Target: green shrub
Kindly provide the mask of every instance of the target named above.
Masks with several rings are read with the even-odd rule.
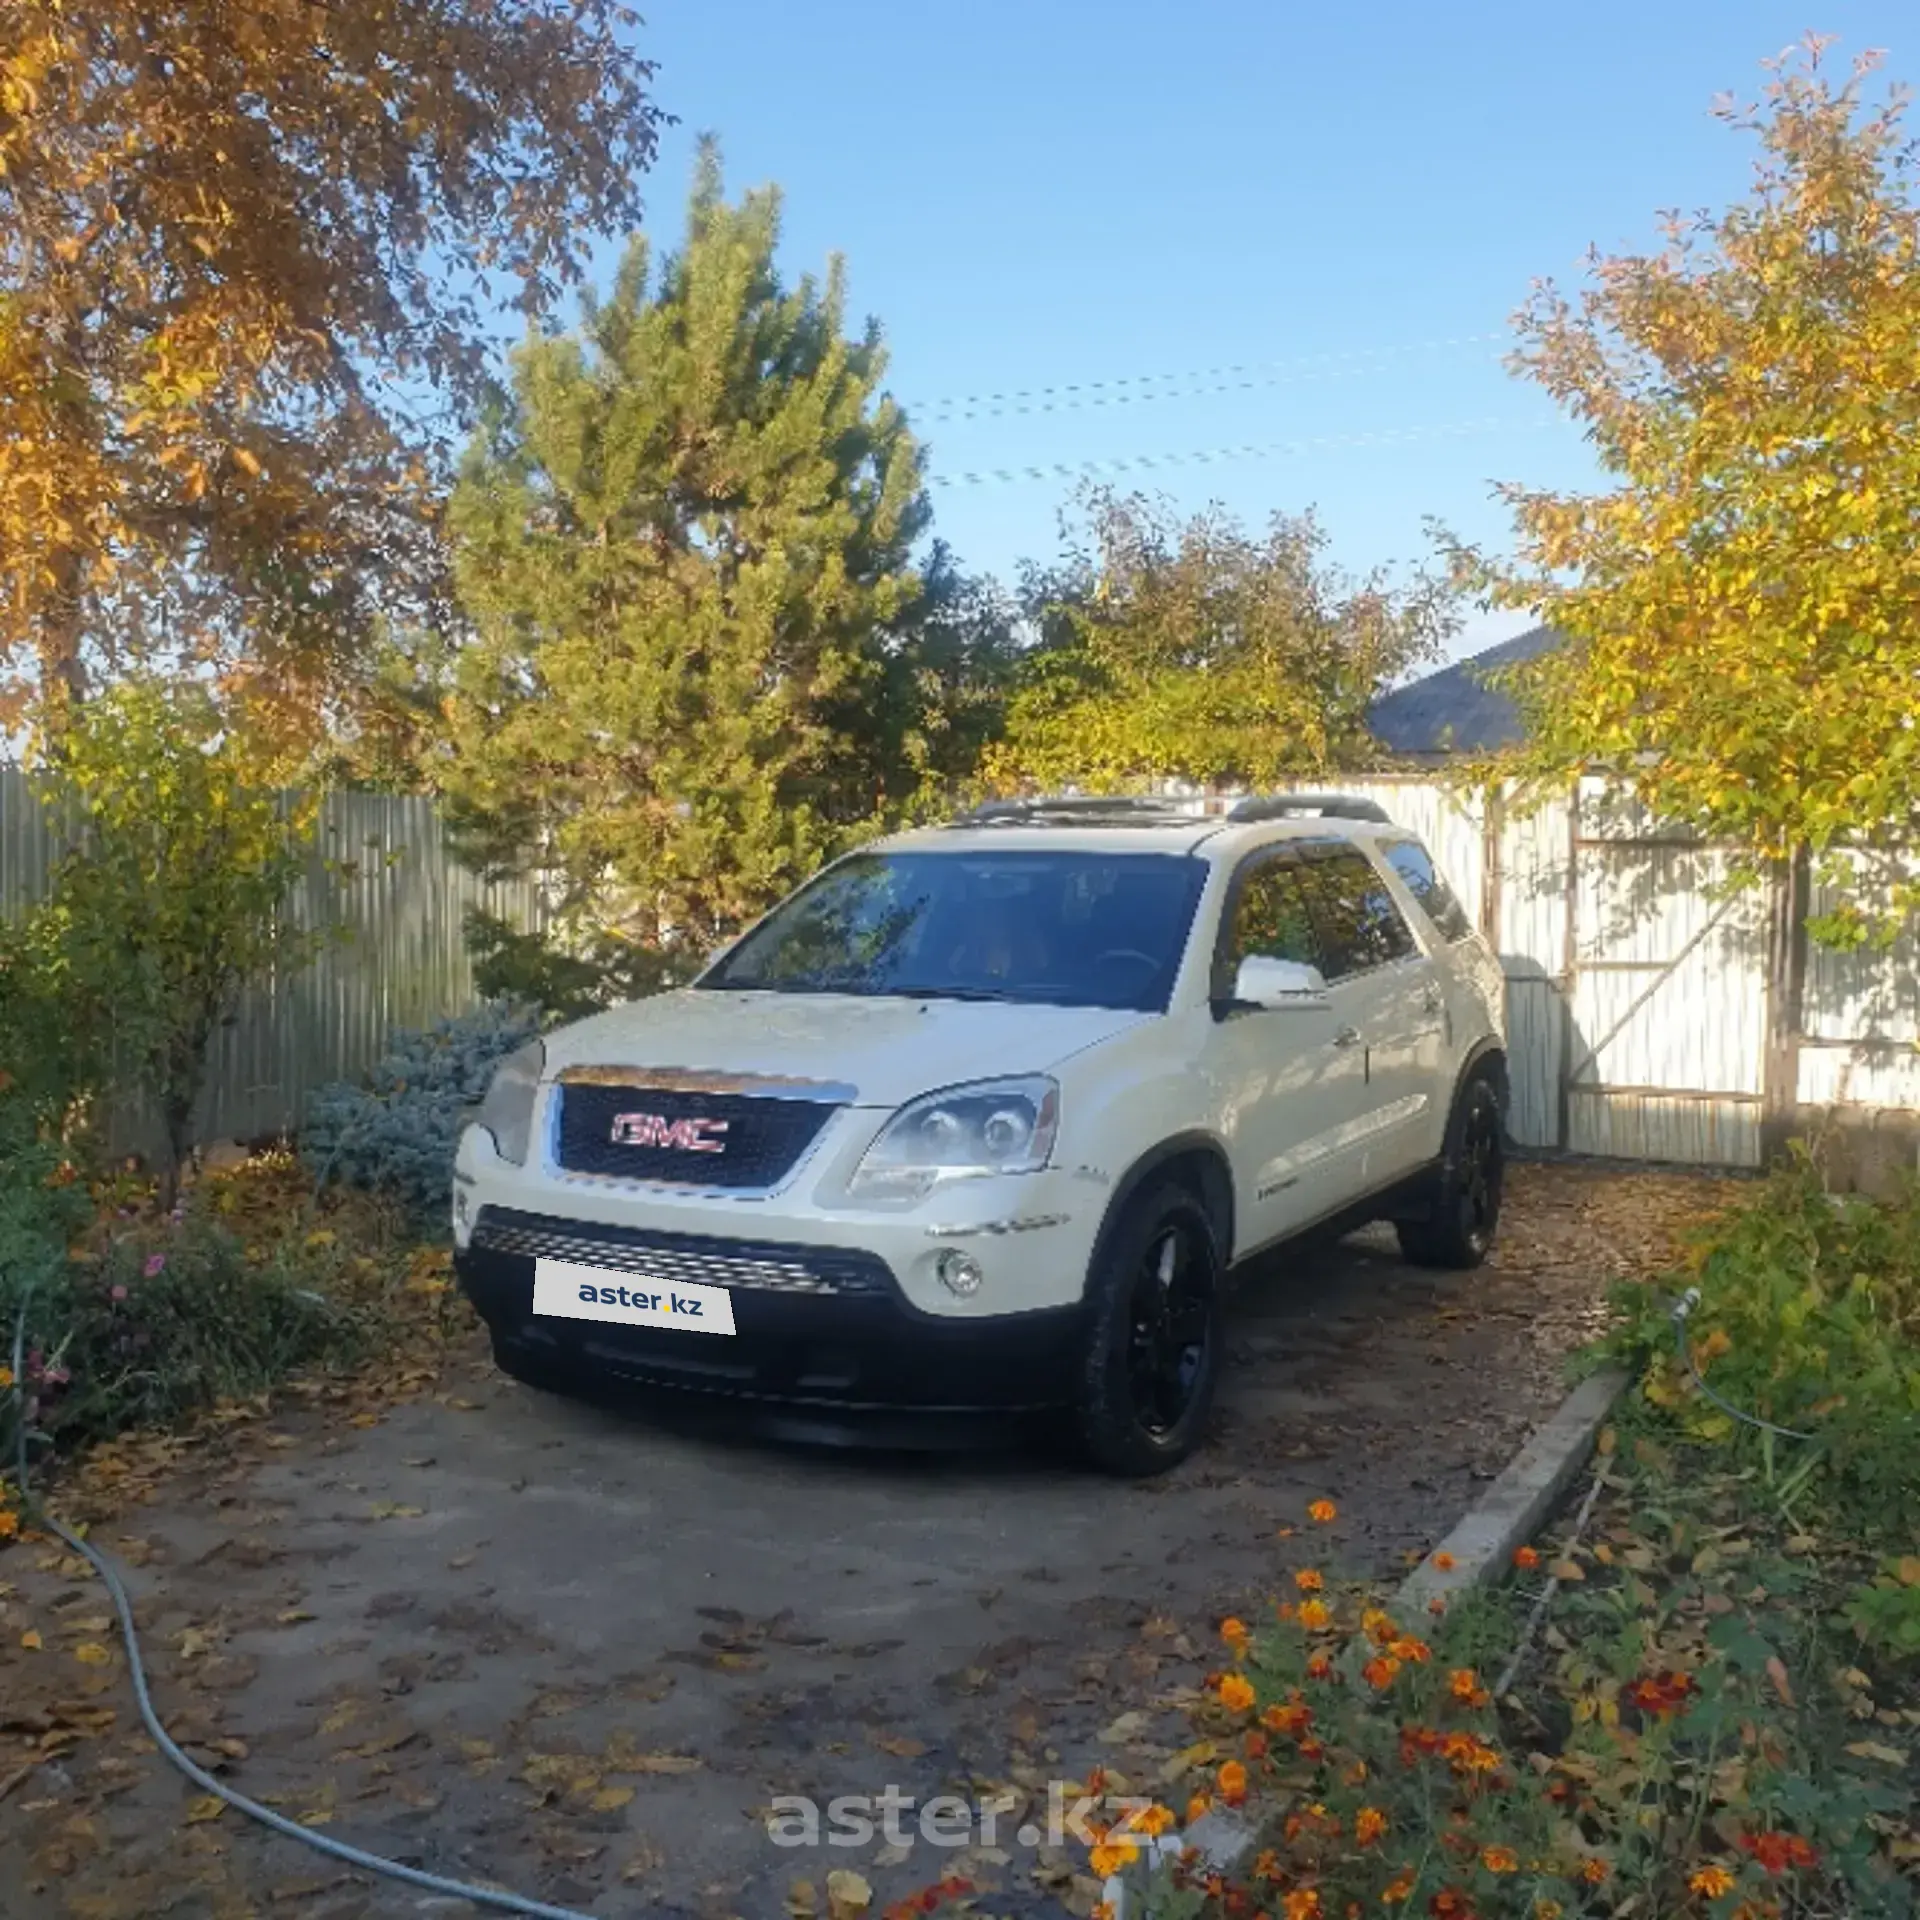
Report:
[[[321,1089],[311,1100],[300,1143],[302,1159],[321,1183],[331,1180],[398,1198],[423,1224],[442,1221],[449,1205],[455,1148],[467,1113],[482,1100],[497,1063],[539,1033],[543,1021],[535,1010],[510,1002],[492,1001],[467,1014],[438,1021],[426,1029],[401,1033],[359,1086],[336,1084]]]
[[[1920,1188],[1889,1204],[1827,1194],[1811,1161],[1803,1153],[1760,1186],[1752,1200],[1703,1229],[1691,1248],[1684,1277],[1701,1295],[1686,1325],[1687,1359],[1722,1400],[1762,1420],[1812,1436],[1827,1497],[1843,1501],[1869,1538],[1893,1535],[1909,1543],[1920,1524],[1920,1345]],[[1646,1396],[1672,1413],[1692,1436],[1737,1448],[1773,1471],[1791,1446],[1734,1417],[1698,1391],[1677,1349],[1669,1292],[1630,1282],[1615,1295],[1624,1316],[1609,1351],[1643,1369]]]

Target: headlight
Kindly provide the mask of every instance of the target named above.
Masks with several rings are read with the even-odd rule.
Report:
[[[506,1057],[497,1065],[486,1095],[475,1117],[475,1123],[490,1134],[500,1158],[521,1167],[527,1161],[536,1093],[545,1062],[544,1044],[535,1039]]]
[[[1036,1171],[1048,1164],[1057,1129],[1059,1101],[1057,1083],[1042,1075],[955,1087],[908,1103],[890,1120],[869,1149],[849,1182],[850,1196],[910,1203],[952,1179]]]

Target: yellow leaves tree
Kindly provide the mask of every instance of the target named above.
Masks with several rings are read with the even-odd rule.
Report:
[[[1544,283],[1520,316],[1518,363],[1579,419],[1614,485],[1582,497],[1507,488],[1518,526],[1518,564],[1483,574],[1502,604],[1539,610],[1571,643],[1512,676],[1530,724],[1529,770],[1559,776],[1597,762],[1624,769],[1658,813],[1745,848],[1748,870],[1795,855],[1892,847],[1920,828],[1920,223],[1900,92],[1873,93],[1871,56],[1836,84],[1817,39],[1775,62],[1759,106],[1719,105],[1719,118],[1760,145],[1751,194],[1722,212],[1668,219],[1660,252],[1595,260],[1577,301]]]
[[[577,276],[594,233],[633,225],[659,116],[645,93],[652,71],[625,43],[634,18],[612,0],[12,0],[0,13],[0,725],[59,709],[129,663],[213,673],[296,740],[353,684],[378,611],[405,617],[435,602],[435,456],[483,379],[487,319],[504,297],[533,314]]]
[[[1325,564],[1323,534],[1311,517],[1278,517],[1258,536],[1215,509],[1181,523],[1148,501],[1095,492],[1084,503],[1084,528],[1065,566],[1027,579],[1024,608],[1040,636],[1016,674],[1002,737],[983,758],[984,782],[995,790],[1073,785],[1111,792],[1174,777],[1210,787],[1265,783],[1365,763],[1378,755],[1364,724],[1369,702],[1391,679],[1435,652],[1451,627],[1452,599],[1442,583],[1423,578],[1396,590],[1380,574],[1356,582]]]

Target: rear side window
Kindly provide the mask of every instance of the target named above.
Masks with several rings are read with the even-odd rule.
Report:
[[[1473,925],[1445,879],[1439,874],[1425,847],[1416,841],[1400,841],[1385,848],[1386,859],[1443,938],[1453,943],[1473,933]]]
[[[1300,869],[1319,946],[1325,957],[1321,968],[1329,982],[1401,959],[1418,951],[1413,935],[1381,876],[1362,853],[1347,848],[1310,859]]]

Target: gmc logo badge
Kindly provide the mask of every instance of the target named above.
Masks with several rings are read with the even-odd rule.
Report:
[[[724,1120],[694,1117],[671,1120],[657,1114],[635,1112],[616,1115],[612,1121],[610,1139],[613,1144],[666,1149],[680,1152],[721,1154],[725,1151],[724,1137],[730,1124]]]

